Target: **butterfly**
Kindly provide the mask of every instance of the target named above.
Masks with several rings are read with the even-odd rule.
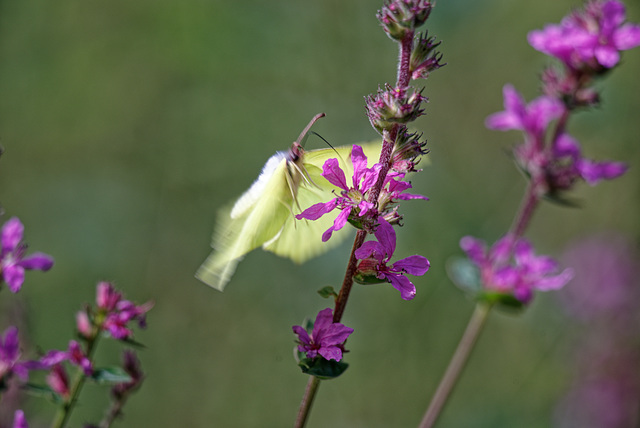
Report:
[[[311,120],[288,151],[278,152],[268,159],[257,179],[245,193],[240,196],[230,209],[223,209],[219,214],[212,242],[214,250],[197,271],[195,275],[198,279],[216,289],[222,291],[231,278],[239,262],[247,253],[260,246],[265,250],[301,263],[330,249],[346,237],[347,229],[343,230],[328,242],[322,242],[321,234],[331,226],[337,215],[326,215],[316,221],[296,220],[294,216],[315,203],[327,201],[336,196],[331,192],[341,190],[321,176],[323,163],[330,158],[338,158],[347,177],[352,176],[351,146],[305,151],[300,144],[314,123],[325,115],[321,112]],[[363,150],[370,159],[378,160],[381,148],[380,142],[362,144]]]

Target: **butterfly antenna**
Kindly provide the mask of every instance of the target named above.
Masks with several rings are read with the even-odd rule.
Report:
[[[308,124],[303,130],[296,141],[296,143],[300,144],[303,142],[302,141],[309,132],[311,127],[314,125],[316,121],[325,116],[326,116],[325,113],[320,113],[316,115],[315,115]]]
[[[337,153],[336,149],[323,137],[319,134],[313,131],[310,132],[310,133],[315,135],[321,139],[333,150]]]

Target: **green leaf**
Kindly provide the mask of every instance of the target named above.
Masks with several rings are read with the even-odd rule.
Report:
[[[315,376],[323,380],[327,380],[337,378],[348,368],[348,364],[340,361],[340,362],[333,360],[327,360],[319,356],[314,359],[305,358],[301,360],[298,365],[301,367],[303,373]]]
[[[132,381],[131,376],[124,371],[121,367],[116,366],[112,367],[108,367],[95,369],[93,373],[90,378],[94,381],[100,384],[105,384],[110,385],[129,382]]]
[[[525,308],[525,304],[520,301],[510,294],[495,292],[490,292],[486,291],[478,294],[478,300],[486,302],[490,304],[497,304],[499,308],[505,309],[513,311],[521,311]]]
[[[482,291],[482,286],[480,272],[477,266],[472,262],[465,258],[459,257],[457,258],[451,258],[447,263],[446,268],[448,276],[455,285],[463,291],[472,295],[475,296]]]
[[[49,400],[55,403],[59,403],[62,401],[59,395],[54,392],[51,388],[45,385],[41,385],[30,383],[28,383],[22,386],[22,390],[31,395]]]
[[[321,297],[326,298],[332,297],[332,296],[337,299],[338,295],[332,286],[326,286],[319,290],[318,289],[318,293]]]

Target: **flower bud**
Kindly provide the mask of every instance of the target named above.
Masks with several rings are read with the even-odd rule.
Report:
[[[382,9],[377,13],[377,17],[388,36],[393,39],[399,41],[412,34],[418,27],[425,23],[429,16],[432,8],[432,3],[424,0],[387,0]]]
[[[392,169],[400,173],[416,172],[415,166],[419,163],[421,156],[427,154],[429,150],[425,149],[426,141],[422,142],[420,140],[423,134],[410,133],[404,128],[398,132],[391,158],[392,160]]]
[[[76,327],[78,332],[82,337],[86,338],[90,338],[92,335],[92,325],[86,310],[83,310],[76,313]]]
[[[358,265],[355,273],[353,278],[355,282],[365,285],[372,284],[377,284],[387,282],[384,278],[382,279],[378,278],[378,269],[380,262],[373,257],[369,257],[369,258],[361,260]]]
[[[424,114],[424,110],[420,108],[422,102],[428,99],[421,95],[422,89],[417,92],[414,89],[410,94],[404,90],[393,88],[387,84],[384,91],[379,89],[376,95],[369,95],[366,99],[366,103],[367,115],[372,125],[377,131],[381,133],[385,130],[389,130],[395,123],[406,123],[414,120]]]
[[[435,37],[428,38],[426,31],[425,34],[419,34],[417,38],[411,55],[410,64],[411,79],[416,80],[421,78],[425,79],[429,76],[430,72],[439,68],[446,64],[439,63],[442,59],[442,53],[433,50],[442,42],[435,42]]]

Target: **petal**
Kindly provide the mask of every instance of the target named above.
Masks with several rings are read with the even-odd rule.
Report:
[[[395,195],[394,194],[393,199],[404,200],[411,200],[416,199],[429,200],[429,198],[425,196],[421,195],[404,193],[403,194]]]
[[[14,419],[12,428],[29,428],[23,411],[21,410],[16,410],[16,411],[14,415]]]
[[[537,135],[543,132],[551,121],[560,117],[564,111],[564,106],[560,101],[554,98],[546,96],[540,96],[532,101],[528,106],[526,119],[527,125],[527,130]]]
[[[430,266],[430,263],[427,258],[419,255],[414,255],[400,260],[393,264],[392,269],[394,271],[400,271],[405,272],[409,274],[417,276],[421,276],[425,274],[428,270]]]
[[[353,188],[359,188],[359,184],[362,177],[367,171],[367,157],[364,155],[362,147],[357,145],[353,145],[351,155],[351,159],[353,166],[354,170],[352,179],[353,181]]]
[[[486,128],[494,130],[504,131],[511,130],[519,130],[523,129],[521,119],[517,116],[509,112],[499,112],[491,115],[486,118],[485,123]]]
[[[303,219],[314,220],[318,220],[319,218],[335,209],[337,205],[337,198],[332,200],[325,203],[317,203],[306,209],[299,214],[294,217],[299,220]]]
[[[328,347],[321,347],[317,352],[323,357],[328,360],[332,360],[339,361],[342,359],[342,352],[340,348],[336,346],[330,346]],[[309,359],[313,357],[309,357],[309,353],[308,355]]]
[[[15,361],[19,356],[19,346],[18,331],[15,326],[10,326],[5,330],[4,337],[4,345],[0,337],[0,360],[9,361]]]
[[[613,38],[613,43],[617,49],[622,50],[627,50],[635,47],[640,45],[640,26],[633,24],[626,24],[621,27],[614,33]]]
[[[607,68],[612,68],[617,65],[620,59],[620,55],[617,49],[611,46],[599,46],[594,50],[595,56],[599,64]]]
[[[344,190],[348,190],[345,175],[343,171],[339,165],[338,159],[332,158],[324,162],[322,176],[326,178],[329,182],[340,188]]]
[[[384,247],[386,254],[385,260],[388,260],[392,257],[395,250],[396,244],[396,236],[394,228],[382,217],[378,218],[379,223],[374,234],[380,243]]]
[[[324,335],[319,340],[323,347],[327,345],[336,345],[341,344],[346,341],[349,335],[353,333],[354,329],[347,327],[340,323],[333,323],[326,331]]]
[[[2,228],[1,238],[2,242],[2,249],[3,253],[9,252],[14,250],[22,239],[23,235],[24,229],[23,225],[17,217],[13,217],[5,223]]]
[[[8,284],[9,288],[13,293],[17,293],[20,289],[24,281],[24,269],[19,265],[9,265],[4,267],[2,274],[4,281]]]
[[[364,178],[360,186],[360,190],[363,194],[369,190],[374,186],[377,181],[381,168],[381,164],[375,163],[372,168],[368,169],[364,176]]]
[[[559,274],[554,276],[547,276],[538,280],[533,286],[537,289],[543,291],[553,290],[562,288],[565,285],[574,277],[574,272],[571,268],[567,268]]]
[[[329,328],[333,323],[333,317],[331,308],[327,308],[320,311],[316,317],[314,324],[313,332],[312,336],[313,336],[314,341],[318,342],[317,332],[321,330],[325,330]]]
[[[471,236],[466,236],[461,239],[459,244],[462,250],[466,253],[470,260],[480,267],[488,263],[489,261],[486,255],[487,250],[485,242],[479,239],[475,238]]]
[[[307,331],[301,326],[292,326],[292,329],[294,333],[298,336],[298,340],[303,344],[305,345],[309,345],[311,344],[311,340],[309,336]]]
[[[568,134],[562,133],[555,141],[553,147],[553,152],[555,157],[571,157],[574,161],[580,158],[580,146],[577,140],[576,140]]]
[[[603,179],[614,179],[624,174],[628,168],[626,164],[621,162],[607,161],[601,161],[599,162],[584,158],[582,158],[577,162],[576,166],[581,176],[589,185],[593,186]]]
[[[46,354],[39,360],[44,367],[48,368],[60,363],[70,358],[68,352],[64,351],[55,350],[51,350]]]
[[[379,242],[371,240],[373,241],[366,241],[356,250],[354,254],[357,259],[362,260],[372,256],[381,263],[384,259],[386,253],[384,248]]]
[[[490,251],[490,257],[492,262],[496,265],[501,265],[508,262],[511,256],[511,252],[514,244],[514,239],[515,239],[512,235],[508,234],[503,237],[496,242],[492,247]]]
[[[400,291],[402,300],[411,300],[415,297],[416,291],[414,284],[407,278],[403,275],[391,273],[387,273],[383,275],[390,282],[393,287]]]
[[[26,257],[19,262],[19,265],[28,270],[34,270],[47,271],[53,266],[54,262],[53,258],[46,254],[38,252]]]
[[[326,242],[331,236],[333,232],[342,229],[346,223],[349,215],[351,211],[351,207],[346,207],[348,208],[343,209],[337,217],[334,222],[333,226],[328,229],[323,233],[322,238],[322,242]]]

